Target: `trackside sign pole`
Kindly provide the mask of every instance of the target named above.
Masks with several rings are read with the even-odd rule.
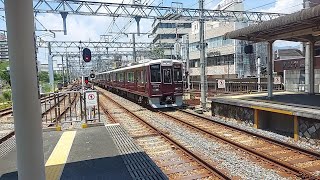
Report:
[[[40,102],[38,92],[35,52],[34,25],[33,0],[4,0],[5,7],[6,21],[7,28],[10,65],[11,84],[12,90],[13,110],[15,133],[16,141],[18,177],[22,180],[45,180],[45,174],[43,148],[42,133],[42,124]]]

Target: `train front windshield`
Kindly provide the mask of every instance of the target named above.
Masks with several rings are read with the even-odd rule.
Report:
[[[182,72],[180,67],[178,68],[174,68],[174,73],[173,71],[174,77],[174,82],[181,82],[182,80]]]
[[[152,65],[150,66],[151,76],[151,82],[161,82],[161,77],[160,64],[154,64],[156,65]]]

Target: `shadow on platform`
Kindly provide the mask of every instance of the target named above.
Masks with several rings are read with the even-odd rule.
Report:
[[[95,159],[83,160],[85,161],[72,162],[65,164],[60,179],[73,180],[114,180],[119,179],[124,180],[128,179],[133,179],[130,174],[126,167],[124,162],[121,156],[117,156],[113,157],[107,157]],[[3,174],[0,178],[0,180],[13,180],[18,179],[18,174],[16,170],[15,172],[11,172]],[[50,169],[56,169],[56,166],[62,166],[60,165],[56,165],[47,167],[46,166],[46,170]],[[56,176],[53,171],[49,174],[59,178],[60,174]],[[138,157],[140,153],[132,154],[133,155]],[[48,177],[48,171],[46,179],[53,179]],[[52,178],[55,179],[57,178]]]

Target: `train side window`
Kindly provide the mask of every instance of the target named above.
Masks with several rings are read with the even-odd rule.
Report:
[[[132,72],[128,72],[127,75],[127,81],[130,82],[134,82],[134,73]]]
[[[119,73],[119,82],[123,82],[124,80],[124,74],[123,73]]]
[[[151,75],[151,82],[161,82],[161,77],[160,64],[155,64],[157,65],[150,65]]]
[[[182,73],[181,68],[174,68],[173,75],[174,73],[173,78],[174,76],[174,82],[178,82],[182,81]]]
[[[163,69],[163,82],[166,83],[172,83],[171,74],[171,69]]]

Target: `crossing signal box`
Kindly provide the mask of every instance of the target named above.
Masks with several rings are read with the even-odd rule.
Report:
[[[91,60],[91,50],[87,48],[84,48],[83,51],[83,60],[86,62],[90,62]]]
[[[85,77],[85,84],[88,84],[89,80],[89,77]]]

